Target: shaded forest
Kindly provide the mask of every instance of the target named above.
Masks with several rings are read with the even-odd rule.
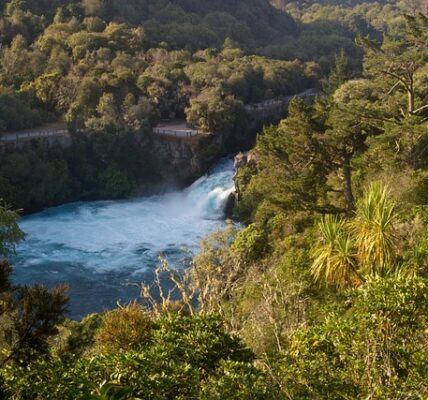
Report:
[[[295,96],[279,124],[267,126],[257,135],[255,147],[238,159],[233,223],[203,240],[189,270],[174,270],[164,262],[155,273],[174,288],[174,301],[163,288],[143,283],[139,300],[99,315],[89,315],[81,321],[68,321],[66,288],[24,287],[12,285],[10,260],[23,237],[14,208],[28,200],[0,206],[0,396],[10,399],[92,399],[96,400],[167,399],[241,400],[358,399],[422,400],[428,398],[428,208],[428,21],[422,1],[362,2],[273,2],[277,10],[264,1],[133,1],[125,2],[86,0],[81,3],[28,1],[3,2],[0,118],[5,129],[20,129],[24,115],[29,126],[63,116],[72,127],[83,123],[90,132],[67,154],[76,164],[67,164],[63,154],[44,154],[42,148],[3,157],[0,166],[0,194],[8,203],[28,193],[26,184],[36,165],[49,166],[49,175],[56,185],[69,165],[79,168],[69,176],[92,177],[94,186],[101,184],[91,159],[111,168],[107,180],[110,189],[141,178],[130,174],[130,159],[120,144],[131,143],[133,149],[149,151],[150,127],[170,112],[224,132],[232,131],[243,105],[315,87],[319,93],[311,104]]]

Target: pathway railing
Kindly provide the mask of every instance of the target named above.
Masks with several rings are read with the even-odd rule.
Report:
[[[308,89],[303,92],[293,95],[285,96],[263,101],[264,102],[246,104],[245,109],[250,112],[255,111],[260,111],[262,112],[276,110],[287,105],[294,97],[300,97],[304,99],[312,98],[316,96],[316,89]]]
[[[64,127],[60,129],[50,129],[32,130],[28,130],[12,132],[0,133],[0,142],[12,142],[17,141],[50,137],[70,136],[70,131]],[[85,129],[78,129],[77,132],[85,132]]]
[[[160,127],[161,128],[155,128],[153,129],[153,133],[160,135],[166,136],[181,137],[191,137],[195,136],[206,135],[206,133],[198,130],[177,130],[164,128]]]

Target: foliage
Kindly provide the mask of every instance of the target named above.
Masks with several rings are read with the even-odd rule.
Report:
[[[197,98],[191,100],[190,108],[186,109],[187,121],[189,124],[206,132],[226,132],[231,130],[235,122],[236,116],[239,112],[240,103],[233,98],[232,96],[223,94],[221,90],[215,89],[207,89],[200,94]]]
[[[200,251],[187,271],[173,270],[164,264],[154,272],[161,305],[148,284],[142,287],[142,296],[150,303],[147,309],[136,303],[78,321],[65,321],[66,299],[64,288],[16,287],[10,281],[11,268],[5,259],[0,262],[0,397],[15,399],[361,399],[424,399],[428,396],[427,377],[428,270],[427,227],[427,22],[419,1],[270,1],[277,7],[292,13],[296,21],[260,0],[230,1],[163,0],[149,1],[85,0],[81,2],[29,0],[1,2],[4,12],[0,19],[1,62],[0,131],[31,127],[45,120],[65,117],[75,138],[69,149],[46,149],[40,144],[26,150],[0,156],[0,196],[27,211],[73,199],[116,198],[142,191],[160,175],[153,155],[151,128],[162,118],[185,118],[193,126],[212,134],[198,144],[198,151],[208,159],[221,151],[215,132],[227,137],[228,147],[249,145],[242,132],[254,122],[251,110],[262,109],[267,101],[295,94],[316,84],[319,89],[317,97],[295,98],[288,103],[288,115],[277,125],[266,126],[258,136],[255,148],[243,158],[236,175],[237,197],[235,212],[241,221],[203,240]],[[15,243],[22,238],[14,211],[0,206],[0,257],[13,255]],[[161,286],[161,274],[168,274],[172,289]],[[88,134],[77,133],[84,126]],[[15,113],[20,106],[22,118]]]
[[[249,183],[242,201],[244,208],[247,201],[253,202],[253,198],[260,198],[259,207],[260,217],[255,216],[255,222],[265,223],[267,218],[272,217],[276,208],[285,212],[296,211],[319,210],[323,209],[328,168],[323,150],[319,138],[319,127],[316,121],[313,108],[306,105],[302,99],[296,98],[290,102],[288,117],[282,121],[279,127],[269,127],[259,136],[255,151],[257,155],[257,171]],[[263,210],[267,207],[271,207],[266,218]]]
[[[1,352],[0,365],[4,366],[10,359],[25,363],[36,354],[45,353],[49,350],[48,339],[58,333],[57,325],[64,321],[64,315],[67,309],[67,300],[66,292],[67,288],[63,286],[51,289],[38,285],[32,287],[12,285],[11,280],[12,269],[5,258],[13,253],[17,242],[23,239],[24,235],[17,225],[18,214],[1,205],[0,210],[0,249],[2,249],[0,264],[0,344]]]
[[[24,239],[24,234],[19,227],[18,222],[19,217],[17,213],[11,209],[0,200],[0,258],[2,259],[6,258],[11,255],[16,251],[15,247],[18,242]]]
[[[115,352],[121,350],[126,350],[145,345],[150,339],[152,321],[149,313],[136,303],[130,303],[129,305],[109,312],[103,317],[101,326],[98,331],[95,337],[96,343],[105,348],[107,352]]]
[[[261,376],[261,372],[248,364],[252,359],[251,353],[241,345],[238,339],[226,333],[220,320],[216,316],[202,315],[195,317],[187,317],[172,314],[162,316],[151,329],[152,340],[148,343],[142,344],[140,350],[126,351],[107,354],[100,354],[90,358],[85,357],[72,363],[45,359],[38,360],[27,368],[11,365],[1,371],[5,384],[5,388],[11,399],[34,398],[56,399],[101,398],[96,396],[119,396],[121,392],[127,398],[166,399],[175,399],[197,397],[202,385],[206,391],[209,386],[214,388],[218,377],[227,375],[228,367],[223,367],[223,363],[239,366],[244,369],[252,370],[255,377]],[[256,377],[254,385],[260,391],[269,390]],[[234,381],[238,384],[246,380],[246,375],[241,373]],[[210,378],[212,382],[204,384]],[[230,381],[229,386],[235,384]]]
[[[349,235],[345,230],[345,226],[344,221],[338,220],[330,216],[326,216],[319,224],[319,230],[321,234],[322,242],[315,248],[313,253],[314,261],[311,268],[312,273],[316,281],[324,280],[329,283],[332,283],[340,287],[361,283],[362,279],[359,274],[356,265],[357,264],[354,247],[351,239]]]
[[[387,189],[378,184],[374,183],[357,205],[356,216],[352,224],[356,235],[357,254],[364,269],[373,274],[383,274],[394,265],[394,252],[397,246],[395,242],[396,238],[394,230],[397,217],[394,204],[388,198]]]
[[[402,277],[390,277],[386,279],[378,277],[371,279],[363,286],[350,292],[348,296],[350,307],[345,314],[337,315],[330,315],[323,324],[312,328],[304,329],[291,338],[288,348],[283,357],[269,360],[269,370],[274,373],[285,393],[297,399],[312,397],[323,399],[332,398],[352,398],[361,399],[369,397],[397,399],[401,398],[420,399],[426,397],[427,389],[425,379],[427,361],[425,348],[427,337],[424,328],[427,316],[427,282],[423,279],[409,280]]]
[[[258,368],[250,364],[241,362],[225,362],[218,377],[213,378],[203,385],[200,397],[209,400],[219,400],[225,398],[233,400],[277,400],[282,399],[281,394],[277,387],[270,382],[265,374]]]
[[[267,240],[266,233],[261,229],[255,225],[251,224],[246,228],[238,233],[236,238],[231,248],[232,252],[236,254],[239,260],[243,262],[247,261],[254,261],[259,259],[266,253],[268,245]]]
[[[57,354],[61,358],[66,359],[70,357],[81,356],[94,346],[95,340],[95,336],[100,327],[102,320],[102,316],[98,314],[91,314],[84,317],[80,322],[67,320],[63,325],[57,340],[53,347],[53,352]]]
[[[363,198],[358,201],[354,218],[346,222],[328,215],[319,223],[319,230],[321,234],[321,241],[314,249],[314,260],[311,269],[315,279],[320,280],[325,279],[326,282],[334,284],[342,288],[351,285],[359,285],[363,283],[367,274],[374,276],[387,274],[394,271],[397,248],[395,231],[398,217],[394,209],[394,205],[388,198],[387,189],[375,182],[365,194]]]
[[[12,93],[4,92],[0,94],[0,131],[10,131],[37,126],[41,123],[41,117],[39,112],[31,108],[17,96]]]

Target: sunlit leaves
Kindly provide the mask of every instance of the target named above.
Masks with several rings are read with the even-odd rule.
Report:
[[[392,271],[395,266],[397,247],[395,228],[398,218],[394,204],[388,197],[387,189],[378,183],[374,183],[357,203],[355,214],[351,219],[347,221],[328,215],[323,218],[319,224],[318,228],[320,235],[320,240],[313,250],[313,263],[311,269],[312,274],[317,281],[323,280],[340,288],[348,286],[357,286],[364,282],[364,276],[369,275],[373,276],[386,274]]]
[[[18,225],[18,214],[12,210],[0,200],[0,261],[2,258],[6,258],[11,255],[15,252],[15,247],[18,242],[24,239],[24,234],[21,230]]]
[[[355,217],[351,224],[355,237],[358,256],[362,269],[367,273],[384,275],[388,270],[394,266],[395,253],[396,249],[395,223],[397,222],[397,216],[394,204],[388,197],[387,189],[378,183],[374,183],[370,188],[358,202]]]
[[[345,227],[345,222],[331,216],[326,216],[319,224],[319,228],[321,239],[320,244],[314,249],[313,254],[314,259],[311,270],[315,280],[330,283],[342,288],[361,280],[357,271],[357,263],[355,251],[351,238]]]

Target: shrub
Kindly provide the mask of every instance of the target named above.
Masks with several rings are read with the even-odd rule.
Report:
[[[128,305],[109,312],[104,317],[100,329],[97,333],[95,339],[98,344],[110,351],[126,350],[138,347],[147,343],[151,337],[151,331],[153,324],[150,314],[137,303],[133,302]]]

